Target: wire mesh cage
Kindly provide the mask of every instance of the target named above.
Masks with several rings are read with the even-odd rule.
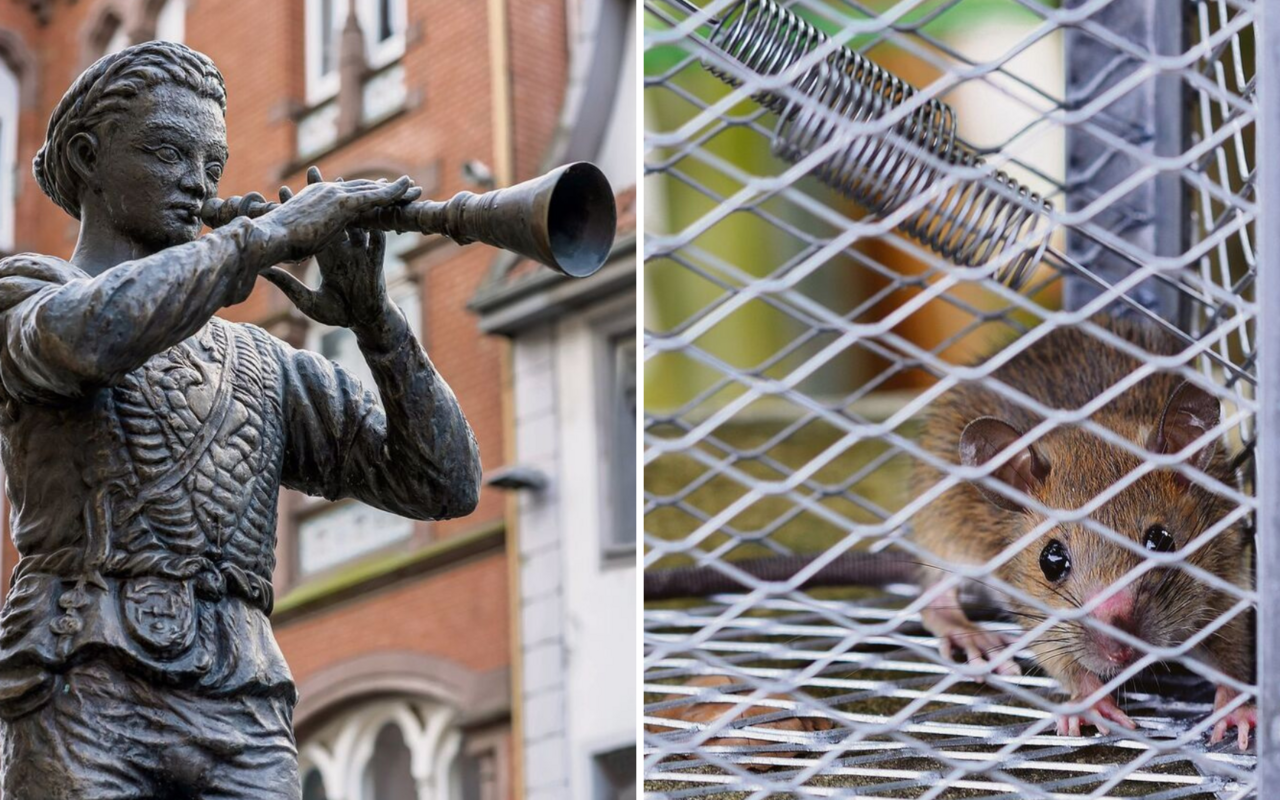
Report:
[[[1255,3],[1237,0],[645,0],[646,235],[644,708],[646,793],[649,798],[1270,797],[1256,785],[1255,493],[1258,325],[1255,156]]]

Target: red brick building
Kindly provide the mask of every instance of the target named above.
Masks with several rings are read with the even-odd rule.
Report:
[[[223,197],[304,184],[306,166],[317,163],[327,177],[413,177],[430,198],[524,181],[554,165],[554,142],[563,132],[572,3],[559,0],[117,0],[0,0],[0,250],[70,256],[78,225],[39,192],[29,169],[51,111],[76,74],[101,55],[147,38],[175,38],[212,57],[227,79],[229,158],[220,190]],[[285,492],[280,509],[275,631],[302,694],[296,717],[306,800],[494,799],[522,796],[513,652],[520,653],[513,624],[508,530],[514,509],[500,490],[485,488],[477,512],[465,519],[436,523],[410,522],[355,503],[332,503]],[[487,474],[508,462],[512,413],[507,340],[482,333],[468,306],[499,256],[494,250],[415,235],[393,236],[388,247],[388,283],[436,365],[454,389],[476,433]],[[311,347],[360,373],[363,366],[349,333],[309,324],[274,287],[262,282],[247,303],[225,310],[228,318],[256,323],[296,346]],[[9,574],[16,555],[6,541],[2,573]]]

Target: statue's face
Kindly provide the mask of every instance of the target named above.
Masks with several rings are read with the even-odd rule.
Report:
[[[163,84],[141,94],[132,102],[129,116],[115,119],[100,139],[92,190],[105,208],[107,221],[121,234],[153,251],[195,240],[202,227],[198,213],[205,199],[215,196],[227,155],[225,122],[219,104],[184,87]]]

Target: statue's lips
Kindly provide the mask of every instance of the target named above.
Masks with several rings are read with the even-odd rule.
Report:
[[[189,204],[177,204],[170,206],[170,212],[180,217],[186,223],[192,223],[200,221],[200,206]]]

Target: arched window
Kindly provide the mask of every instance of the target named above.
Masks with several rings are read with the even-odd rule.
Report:
[[[411,754],[399,725],[391,722],[383,726],[374,743],[373,754],[365,768],[364,777],[364,800],[417,800],[417,794],[411,768]]]
[[[450,708],[427,700],[402,698],[370,702],[355,706],[300,743],[299,754],[303,780],[303,800],[325,800],[329,797],[340,797],[344,800],[473,800],[457,791],[456,766],[463,737],[452,724],[454,713]]]
[[[19,115],[19,76],[0,58],[0,253],[10,253],[14,250],[15,206],[17,178],[17,139]]]

